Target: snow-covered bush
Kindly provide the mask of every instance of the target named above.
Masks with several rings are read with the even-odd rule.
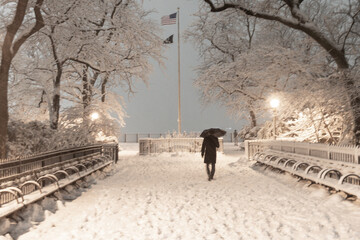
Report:
[[[342,144],[349,143],[349,138],[344,135],[344,131],[342,123],[343,121],[337,116],[332,116],[325,120],[323,119],[323,123],[316,121],[312,120],[303,114],[299,114],[299,116],[295,117],[290,117],[283,119],[277,121],[276,130],[276,138],[279,140],[289,140],[311,142],[317,143]],[[274,138],[274,127],[272,121],[266,121],[262,126],[257,128],[257,132],[256,139],[270,139]]]
[[[181,133],[179,133],[176,131],[170,132],[170,131],[166,133],[165,138],[194,138],[199,137],[200,133],[198,132],[187,132],[185,131]]]
[[[22,121],[18,120],[16,121],[10,121],[8,129],[8,153],[9,157],[13,157],[27,155],[32,154],[37,152],[41,152],[49,150],[53,136],[57,131],[52,130],[45,124],[39,121],[33,121],[26,123]]]
[[[37,121],[25,122],[18,120],[14,121],[10,121],[8,133],[9,138],[8,145],[8,157],[12,158],[46,151],[76,147],[102,142],[117,141],[116,135],[119,131],[118,123],[114,119],[108,118],[104,115],[100,115],[100,118],[95,121],[91,121],[85,124],[81,118],[71,118],[72,115],[67,115],[67,117],[62,119],[58,129],[54,130],[50,128],[48,123]]]
[[[258,126],[253,127],[247,126],[245,126],[239,131],[238,136],[241,139],[248,140],[252,140],[257,138],[258,132],[260,129],[260,127]]]

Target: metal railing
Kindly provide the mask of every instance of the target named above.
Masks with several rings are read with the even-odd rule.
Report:
[[[18,201],[19,196],[24,200],[24,196],[37,190],[52,183],[56,182],[59,188],[59,180],[63,178],[68,178],[74,174],[80,176],[89,174],[93,171],[101,168],[107,165],[109,161],[114,162],[118,161],[118,146],[116,143],[97,145],[80,147],[69,149],[53,151],[14,159],[0,159],[0,206],[14,200]]]
[[[59,163],[63,162],[67,162],[67,160],[76,159],[76,158],[86,156],[97,153],[101,154],[102,150],[102,145],[96,145],[92,146],[82,147],[56,151],[43,153],[36,155],[28,156],[20,158],[12,159],[0,159],[0,188],[2,183],[12,179],[12,177],[30,173],[36,170]]]
[[[170,136],[173,134],[169,133],[122,133],[124,134],[120,134],[119,139],[120,142],[131,143],[135,143],[139,142],[139,139],[148,138],[156,139],[159,138],[169,138],[169,134]],[[227,133],[223,138],[223,142],[233,142],[234,140],[233,133],[229,132],[231,133]],[[189,136],[185,136],[188,138],[195,138],[199,137],[201,132],[192,132],[194,133],[189,133]],[[239,141],[240,143],[240,138]]]
[[[256,161],[256,164],[263,165],[277,170],[288,172],[300,179],[305,179],[310,182],[326,186],[330,189],[346,193],[346,198],[351,197],[355,197],[360,198],[360,169],[359,148],[356,146],[335,146],[324,144],[284,141],[266,140],[259,140],[255,141],[245,141],[245,153],[248,159]]]
[[[114,143],[108,143],[110,144],[106,144],[102,145],[102,154],[106,156],[109,156],[116,164],[118,160],[118,153],[119,151],[118,144]]]
[[[360,164],[360,158],[359,160],[360,151],[359,147],[355,146],[339,146],[324,144],[315,143],[297,142],[291,141],[269,140],[248,140],[244,142],[245,146],[245,153],[248,159],[250,159],[258,152],[262,152],[266,149],[270,149],[279,151],[283,152],[292,153],[326,159],[350,163]]]
[[[153,153],[172,152],[200,152],[203,140],[203,138],[160,138],[156,139],[152,138],[146,138],[142,139],[139,139],[139,154],[144,155]],[[219,145],[218,151],[223,152],[223,139],[219,138]]]

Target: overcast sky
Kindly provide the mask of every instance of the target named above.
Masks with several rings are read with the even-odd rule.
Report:
[[[126,125],[123,129],[122,133],[160,133],[177,130],[178,106],[177,42],[177,24],[161,26],[163,39],[174,33],[174,43],[166,45],[168,46],[164,53],[167,60],[163,69],[155,62],[153,66],[154,70],[150,77],[148,87],[143,83],[136,83],[136,94],[129,98],[125,93],[126,111],[129,116],[126,120]],[[201,102],[199,90],[193,86],[193,82],[196,77],[196,73],[194,69],[198,64],[200,60],[194,47],[191,42],[186,42],[182,39],[180,43],[181,49],[181,107],[182,131],[200,131],[206,128],[214,127],[238,129],[242,127],[243,123],[235,120],[226,113],[226,109],[217,104],[213,104],[204,106]],[[197,10],[199,1],[193,0],[143,0],[143,7],[148,10],[152,9],[156,12],[150,15],[160,24],[160,20],[162,16],[171,14],[176,12],[178,7],[180,7],[180,37],[194,19],[193,15]]]

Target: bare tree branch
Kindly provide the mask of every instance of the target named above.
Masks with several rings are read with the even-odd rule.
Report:
[[[236,4],[224,3],[221,7],[216,7],[211,0],[204,0],[210,7],[212,12],[220,12],[230,8],[239,9],[247,15],[252,16],[263,19],[268,20],[276,21],[285,25],[291,28],[299,30],[305,33],[311,37],[327,51],[334,59],[340,69],[348,69],[349,65],[342,49],[330,40],[323,34],[321,32],[314,23],[308,21],[301,13],[298,7],[300,2],[296,1],[289,0],[285,1],[290,8],[292,15],[297,20],[289,19],[283,17],[270,14],[258,12],[248,9]]]

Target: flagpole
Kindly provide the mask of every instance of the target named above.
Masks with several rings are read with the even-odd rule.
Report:
[[[178,132],[180,135],[181,131],[181,113],[180,88],[180,15],[179,13],[180,9],[178,6],[177,10],[177,14],[178,32]]]

